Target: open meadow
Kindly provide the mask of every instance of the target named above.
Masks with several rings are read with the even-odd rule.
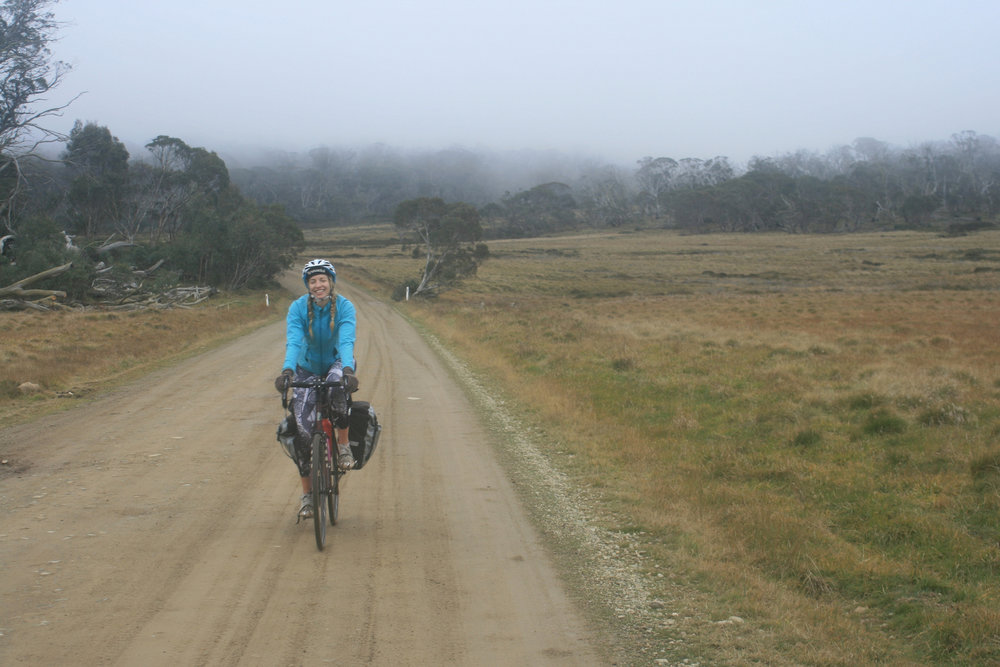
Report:
[[[666,231],[623,231],[489,242],[491,255],[474,278],[432,300],[413,300],[396,306],[457,354],[522,416],[526,430],[573,487],[583,490],[597,514],[590,519],[631,553],[666,620],[640,639],[672,664],[690,656],[701,664],[842,665],[997,664],[1000,655],[1000,231],[951,237],[917,232],[841,235],[681,235]],[[188,311],[0,313],[0,417],[6,425],[60,405],[283,316],[290,295],[280,292],[266,309],[260,294],[228,295]],[[421,264],[387,226],[308,231],[309,253],[330,257],[344,280],[387,299],[397,285],[420,274]],[[563,568],[573,586],[573,554],[563,550]],[[28,380],[40,391],[25,395],[17,387]]]
[[[948,237],[927,231],[842,235],[682,235],[665,231],[637,231],[489,242],[491,257],[462,288],[399,305],[519,406],[526,424],[544,434],[547,453],[569,478],[599,501],[604,525],[639,543],[659,599],[677,614],[649,638],[667,648],[678,638],[700,645],[705,664],[996,664],[1000,654],[1000,231]],[[395,286],[418,275],[422,265],[386,228],[310,231],[310,248],[333,259],[345,279],[387,297]]]

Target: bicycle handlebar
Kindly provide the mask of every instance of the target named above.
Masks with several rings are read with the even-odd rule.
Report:
[[[303,381],[297,381],[291,380],[287,383],[288,387],[307,388],[312,388],[317,389],[323,387],[328,388],[341,387],[345,386],[341,380],[335,381],[331,381],[318,377],[316,377],[311,379]]]
[[[328,389],[339,387],[344,388],[345,386],[342,380],[330,381],[318,376],[302,381],[296,381],[289,378],[285,383],[284,389],[282,392],[282,405],[284,409],[288,409],[288,388],[295,388]]]

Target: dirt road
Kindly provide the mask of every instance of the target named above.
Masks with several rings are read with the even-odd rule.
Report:
[[[273,437],[282,409],[271,383],[283,356],[283,324],[274,325],[162,371],[79,408],[18,427],[0,429],[0,454],[8,460],[0,479],[0,665],[162,665],[582,665],[602,662],[496,460],[468,401],[430,349],[401,317],[358,292],[348,292],[359,310],[360,399],[374,403],[385,426],[379,447],[369,466],[346,477],[339,525],[331,529],[326,551],[317,552],[311,523],[295,524],[300,489],[294,468]]]

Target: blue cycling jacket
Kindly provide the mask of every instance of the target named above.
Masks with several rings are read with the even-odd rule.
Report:
[[[296,365],[317,375],[325,375],[335,362],[340,361],[343,366],[355,369],[354,349],[356,328],[356,315],[354,306],[348,299],[336,294],[336,314],[333,333],[330,328],[330,302],[321,308],[315,306],[311,338],[308,331],[308,309],[309,295],[305,294],[289,306],[286,322],[286,351],[283,369],[295,370]]]

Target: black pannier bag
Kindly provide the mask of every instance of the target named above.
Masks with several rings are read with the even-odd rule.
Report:
[[[287,456],[295,461],[295,449],[294,440],[298,430],[296,422],[292,415],[288,414],[279,424],[277,431],[277,438]]]
[[[349,436],[350,446],[355,462],[353,469],[357,470],[362,468],[367,462],[376,448],[382,427],[378,422],[374,408],[368,402],[356,401],[351,406],[349,418]]]

